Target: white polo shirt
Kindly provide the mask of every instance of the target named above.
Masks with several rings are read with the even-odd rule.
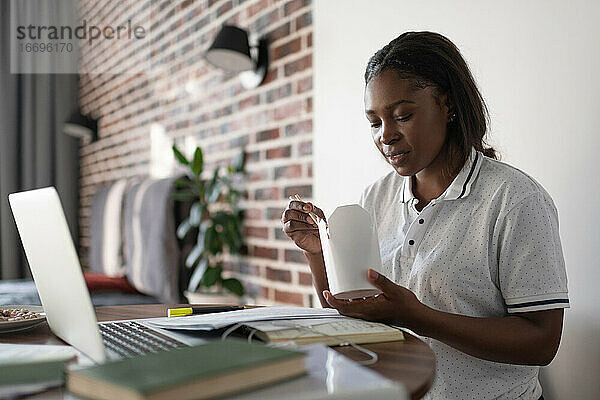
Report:
[[[384,276],[414,292],[418,299],[429,307],[442,311],[476,317],[501,317],[514,313],[569,307],[567,280],[559,235],[557,211],[548,193],[533,179],[518,169],[484,156],[473,149],[462,170],[443,194],[433,200],[419,212],[415,207],[417,201],[411,190],[411,179],[392,172],[368,187],[362,195],[360,204],[371,213],[377,225]],[[542,392],[538,379],[539,367],[523,366],[486,361],[466,354],[437,340],[422,337],[434,351],[437,363],[435,380],[425,399],[538,399]]]

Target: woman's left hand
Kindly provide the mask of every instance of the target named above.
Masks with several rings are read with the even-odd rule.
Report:
[[[410,328],[421,310],[425,307],[416,297],[413,292],[392,282],[384,276],[371,269],[370,268],[367,275],[370,282],[376,287],[380,289],[383,293],[373,296],[364,298],[345,300],[335,298],[327,289],[323,293],[325,298],[330,305],[344,315],[366,320],[401,325]]]

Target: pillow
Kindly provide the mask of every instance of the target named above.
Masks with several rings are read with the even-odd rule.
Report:
[[[123,179],[102,188],[96,192],[93,199],[90,220],[90,249],[88,261],[91,270],[111,277],[123,277],[126,271],[123,258],[122,247],[123,238],[122,229],[124,195],[127,187],[127,180]]]
[[[174,211],[174,201],[171,195],[174,188],[173,182],[174,177],[160,180],[147,179],[134,184],[128,187],[125,197],[124,220],[124,255],[128,280],[139,292],[153,296],[165,303],[176,303],[180,302],[179,278],[180,252],[176,235]]]

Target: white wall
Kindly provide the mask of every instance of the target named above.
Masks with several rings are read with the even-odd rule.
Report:
[[[448,36],[461,50],[473,72],[490,110],[492,122],[491,143],[502,152],[503,160],[525,171],[539,181],[552,196],[559,211],[561,235],[568,273],[571,308],[567,311],[562,343],[556,359],[544,371],[542,377],[546,399],[599,398],[600,380],[596,376],[600,361],[600,257],[595,254],[600,243],[600,191],[598,181],[597,153],[600,146],[600,1],[479,1],[475,0],[453,1],[364,0],[354,1],[316,0],[314,4],[315,82],[315,118],[314,149],[315,203],[330,212],[336,205],[356,202],[364,186],[391,169],[379,157],[371,140],[363,109],[363,75],[367,60],[373,53],[401,33],[408,30],[432,30]]]

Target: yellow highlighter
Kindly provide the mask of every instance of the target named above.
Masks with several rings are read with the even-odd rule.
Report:
[[[197,314],[203,314],[224,312],[242,310],[247,308],[244,306],[202,306],[198,307],[194,306],[189,307],[168,309],[167,317],[177,317],[190,315]]]

